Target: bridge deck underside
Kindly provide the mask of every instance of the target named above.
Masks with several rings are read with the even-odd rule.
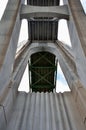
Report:
[[[31,56],[31,63],[29,67],[31,72],[31,82],[30,87],[33,89],[31,90],[36,92],[37,91],[42,92],[40,91],[44,92],[49,91],[47,92],[52,91],[53,91],[53,90],[55,87],[55,83],[54,76],[56,71],[55,60],[55,56],[50,53],[46,52],[38,52],[40,53],[36,53]]]
[[[32,40],[30,41],[35,40],[55,40],[57,39],[58,25],[58,19],[51,17],[53,18],[48,17],[44,18],[46,17],[43,18],[43,17],[38,18],[36,17],[34,18],[30,18],[32,19],[28,20],[28,28],[29,40]],[[27,4],[29,5],[42,6],[55,6],[53,5],[58,6],[59,4],[59,0],[48,0],[50,1],[46,0],[41,1],[39,0],[27,0]]]
[[[44,40],[42,41],[51,40],[52,41],[57,40],[57,35],[58,27],[58,23],[57,19],[55,20],[52,18],[40,18],[36,19],[34,18],[29,21],[28,22],[28,26],[29,30],[28,28],[29,33],[28,31],[29,36],[29,40],[32,40],[30,41],[35,40],[41,40],[39,41]]]
[[[59,5],[59,0],[27,0],[27,4],[32,5],[33,5],[37,6],[35,5],[40,6],[52,6],[56,5],[54,6]]]

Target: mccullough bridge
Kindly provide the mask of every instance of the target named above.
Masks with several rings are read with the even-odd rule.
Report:
[[[86,79],[85,81],[86,75],[86,57],[85,59],[86,49],[86,17],[83,11],[81,4],[79,0],[63,0],[64,5],[60,6],[60,0],[27,0],[27,4],[25,5],[23,0],[8,0],[6,8],[2,18],[0,22],[0,120],[0,130],[25,130],[58,130],[56,129],[63,130],[85,130],[86,128]],[[58,23],[61,18],[67,20],[68,26],[72,47],[72,48],[65,46],[65,44],[58,40]],[[56,93],[56,77],[58,62],[59,62],[68,84],[71,90],[70,92],[60,93]],[[19,35],[21,24],[22,19],[27,19],[28,23],[28,41],[24,43],[21,49],[16,53]],[[30,92],[28,93],[22,92],[18,92],[18,88],[23,74],[26,67],[28,64],[29,72],[29,80]]]

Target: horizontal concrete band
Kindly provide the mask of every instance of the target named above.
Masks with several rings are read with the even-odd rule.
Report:
[[[69,19],[69,15],[67,5],[61,6],[49,6],[43,7],[45,6],[39,7],[41,6],[36,6],[22,5],[21,11],[20,14],[21,19],[25,19],[23,18],[28,19],[29,19],[33,17],[57,17],[59,19],[67,19],[68,20]]]

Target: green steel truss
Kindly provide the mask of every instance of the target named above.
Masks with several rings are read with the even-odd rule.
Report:
[[[30,77],[31,75],[30,87],[32,90],[33,91],[38,92],[36,91],[42,92],[42,91],[44,92],[49,91],[47,92],[52,91],[54,90],[52,89],[54,89],[56,85],[55,82],[56,84],[55,79],[55,75],[57,70],[57,66],[55,62],[55,56],[52,54],[48,52],[38,52],[40,53],[36,53],[31,56],[29,66],[29,70],[31,73]]]

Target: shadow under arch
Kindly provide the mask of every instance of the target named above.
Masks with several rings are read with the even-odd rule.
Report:
[[[51,92],[51,91],[53,92],[56,86],[55,76],[57,69],[57,67],[55,55],[47,51],[44,50],[46,49],[41,48],[41,50],[32,54],[30,57],[29,62],[29,69],[30,85],[30,89],[31,87],[32,91],[39,92]],[[35,49],[37,49],[36,47]]]
[[[75,83],[75,80],[77,80],[76,74],[73,72],[72,71],[70,67],[67,62],[60,50],[58,44],[57,42],[57,44],[49,42],[50,43],[40,43],[42,44],[38,43],[31,43],[31,45],[29,47],[29,59],[31,55],[36,53],[39,52],[44,52],[42,51],[48,52],[54,55],[57,62],[59,61],[59,63],[63,72],[65,77],[70,89],[72,90],[73,89],[73,85],[71,85]]]

